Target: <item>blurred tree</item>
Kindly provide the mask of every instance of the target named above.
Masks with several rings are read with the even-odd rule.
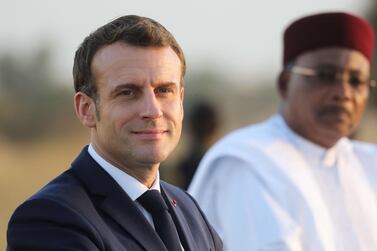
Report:
[[[71,105],[71,92],[54,77],[51,68],[51,51],[49,46],[43,46],[34,52],[31,56],[7,53],[0,55],[0,135],[9,140],[16,141],[32,140],[47,133],[57,125],[57,121],[61,121],[61,117],[65,117],[72,112]],[[64,120],[68,123],[71,120]]]

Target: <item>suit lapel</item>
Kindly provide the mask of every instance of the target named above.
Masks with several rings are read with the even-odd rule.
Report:
[[[107,214],[125,230],[133,236],[137,241],[142,246],[147,250],[166,251],[165,246],[152,227],[138,208],[135,203],[121,188],[106,171],[101,168],[90,156],[87,151],[87,147],[85,147],[79,156],[72,164],[72,169],[74,173],[85,185],[92,195],[100,195],[105,198],[99,206]]]
[[[112,193],[107,196],[106,200],[102,203],[101,208],[111,217],[127,231],[147,250],[156,250],[167,251],[164,245],[150,224],[145,218],[145,217],[141,212],[136,206],[134,202],[125,194],[117,191]]]
[[[182,246],[183,246],[185,251],[192,251],[199,250],[194,239],[192,234],[188,223],[181,208],[182,204],[181,206],[178,202],[174,207],[172,201],[176,201],[176,199],[169,194],[169,191],[167,187],[163,185],[163,182],[160,183],[161,187],[161,192],[169,208],[169,211],[172,216],[178,232]]]

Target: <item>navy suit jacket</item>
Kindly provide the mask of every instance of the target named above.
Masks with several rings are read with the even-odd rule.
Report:
[[[125,250],[136,251],[142,250],[155,251],[166,251],[162,241],[136,205],[108,173],[101,168],[89,155],[86,146],[69,169],[57,177],[16,209],[10,220],[7,233],[8,251],[23,250],[45,251],[50,250],[58,251],[79,250],[97,251],[101,250],[112,251],[121,251]],[[186,251],[222,250],[222,243],[217,234],[209,224],[193,198],[182,190],[165,182],[161,181],[161,192],[168,205],[179,234],[182,245]],[[173,200],[177,201],[175,206],[168,202]]]

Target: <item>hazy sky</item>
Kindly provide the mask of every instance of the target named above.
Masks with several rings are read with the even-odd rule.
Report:
[[[189,72],[201,68],[208,68],[225,73],[229,76],[241,79],[257,77],[268,74],[274,76],[279,69],[281,58],[281,37],[284,29],[291,21],[300,16],[321,11],[343,10],[362,15],[373,0],[246,0],[192,0],[188,1],[172,0],[111,0],[105,1],[83,0],[66,0],[62,1],[46,0],[14,0],[10,1],[0,0],[1,4],[0,13],[0,52],[11,50],[21,56],[28,53],[45,41],[54,43],[54,65],[57,74],[71,81],[71,70],[74,52],[85,36],[98,27],[115,18],[127,14],[136,14],[150,17],[156,19],[172,32],[184,49],[187,59]]]

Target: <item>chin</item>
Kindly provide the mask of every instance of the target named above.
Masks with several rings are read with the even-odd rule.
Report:
[[[322,133],[320,133],[322,139],[326,139],[327,140],[323,141],[327,143],[325,144],[327,147],[335,145],[342,137],[344,137],[348,136],[345,131],[340,128],[325,128]]]
[[[157,164],[165,160],[168,156],[168,154],[164,152],[146,152],[139,157],[144,158],[144,161],[153,164]]]
[[[352,127],[348,125],[341,124],[337,125],[337,126],[333,128],[334,134],[336,134],[339,138],[346,137],[350,136],[352,132],[353,127]]]

